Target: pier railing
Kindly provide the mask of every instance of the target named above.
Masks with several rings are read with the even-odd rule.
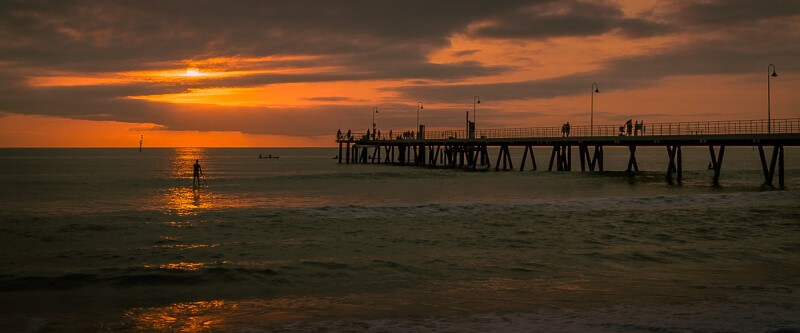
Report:
[[[643,123],[639,126],[631,123],[630,130],[626,124],[616,125],[596,125],[592,128],[584,125],[570,126],[569,132],[565,134],[565,127],[535,127],[521,128],[477,129],[474,138],[501,139],[530,138],[544,138],[568,136],[573,137],[643,136],[707,135],[768,134],[800,134],[800,118],[788,118],[786,119],[774,119],[768,124],[768,120],[744,120],[722,121]],[[463,130],[436,130],[424,132],[424,139],[462,139],[467,138],[467,132]],[[393,139],[389,137],[389,131],[381,132],[380,137],[374,137],[382,140],[395,139],[399,136],[403,139],[414,139],[418,134],[408,135],[408,131],[392,132]],[[367,133],[352,133],[352,138],[357,141],[365,137]]]

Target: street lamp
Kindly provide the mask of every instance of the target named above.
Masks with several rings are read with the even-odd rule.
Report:
[[[771,134],[771,108],[770,93],[771,95],[770,88],[770,81],[771,77],[776,77],[778,76],[776,72],[775,67],[773,64],[769,64],[768,67],[768,125],[768,134]],[[772,73],[770,75],[770,68],[772,69]]]
[[[414,131],[419,131],[419,111],[422,109],[424,109],[422,102],[418,102],[417,107],[417,123],[416,130]]]
[[[376,131],[375,114],[379,113],[378,112],[378,109],[376,105],[374,108],[373,106],[372,119],[373,137],[374,139]]]
[[[593,97],[594,93],[599,93],[599,85],[596,83],[592,83],[591,97],[591,101],[590,122],[590,136],[593,136]]]
[[[476,104],[480,104],[480,97],[476,95],[476,96],[473,97],[473,124],[475,123],[476,111]]]

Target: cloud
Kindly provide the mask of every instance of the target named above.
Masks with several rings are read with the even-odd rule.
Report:
[[[463,50],[451,53],[455,57],[462,57],[474,54],[480,52],[480,50],[476,49],[470,49],[468,50]]]
[[[779,71],[800,69],[794,60],[800,52],[800,35],[797,31],[800,2],[777,0],[767,3],[751,0],[709,1],[671,1],[631,17],[617,3],[574,0],[512,0],[484,3],[449,0],[377,1],[238,1],[227,3],[209,0],[177,2],[149,0],[126,2],[79,0],[74,2],[9,0],[0,2],[0,112],[157,124],[173,130],[235,130],[244,132],[295,135],[325,135],[334,127],[363,123],[365,116],[355,109],[369,110],[373,105],[342,105],[362,102],[345,96],[310,96],[305,99],[322,105],[275,108],[174,104],[133,99],[127,97],[182,93],[192,89],[214,87],[246,87],[292,83],[363,81],[403,81],[406,85],[381,88],[398,93],[399,103],[381,107],[381,119],[398,124],[409,124],[411,106],[401,101],[461,102],[479,94],[487,100],[520,100],[585,94],[591,82],[601,82],[604,92],[656,85],[663,78],[680,75],[731,74],[765,71],[767,62],[777,63]],[[607,34],[633,39],[667,35],[680,36],[680,41],[642,55],[613,57],[595,71],[552,78],[500,83],[491,77],[519,70],[495,58],[490,65],[475,61],[431,62],[431,55],[450,46],[452,36],[493,40],[544,40],[562,37],[589,37]],[[136,82],[100,85],[37,87],[26,84],[31,77],[64,74],[93,76],[126,71],[172,69],[208,62],[222,70],[245,71],[243,75],[171,82]],[[460,119],[461,108],[441,109],[425,114],[433,124]],[[513,114],[487,108],[480,109],[492,117],[481,124],[510,120]],[[479,47],[450,53],[455,57],[465,57],[482,51]],[[471,79],[480,77],[481,84],[464,84]],[[394,107],[404,112],[383,112]],[[228,59],[214,64],[214,59]]]
[[[305,100],[314,101],[334,102],[349,101],[353,100],[353,99],[349,97],[339,96],[318,96],[320,97],[315,97],[305,98]]]
[[[611,91],[643,88],[658,84],[659,80],[669,77],[691,75],[765,73],[768,63],[778,64],[781,70],[800,71],[800,63],[796,63],[796,55],[800,53],[800,35],[774,34],[769,24],[751,26],[733,32],[729,35],[713,39],[697,39],[671,48],[657,49],[644,55],[620,56],[607,61],[600,70],[545,79],[478,84],[437,84],[389,87],[383,90],[395,91],[405,98],[419,98],[430,101],[441,102],[458,102],[477,94],[487,99],[498,100],[518,100],[572,96],[585,93],[592,82],[601,82],[604,91]]]
[[[705,28],[714,27],[720,27],[743,26],[768,20],[778,20],[800,15],[800,2],[792,0],[772,0],[768,1],[758,0],[715,0],[713,1],[672,1],[665,5],[668,18],[682,24]]]
[[[492,17],[472,27],[469,32],[471,36],[486,38],[515,39],[544,39],[557,37],[594,36],[616,31],[630,37],[647,37],[667,33],[675,30],[670,25],[646,19],[625,17],[623,12],[618,6],[609,3],[568,0],[564,1],[538,3]]]
[[[480,16],[517,7],[522,1],[497,1],[490,6],[456,1],[350,1],[346,3],[304,0],[279,2],[239,1],[228,3],[206,0],[177,3],[151,0],[120,2],[79,1],[67,3],[52,1],[10,1],[0,3],[0,51],[4,59],[29,66],[99,72],[168,67],[187,59],[204,59],[214,57],[254,57],[276,55],[314,55],[353,56],[393,48],[408,48],[417,53],[414,60],[423,59],[425,53],[448,44],[448,37]]]

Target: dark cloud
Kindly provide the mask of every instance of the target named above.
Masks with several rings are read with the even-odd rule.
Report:
[[[524,39],[544,39],[556,37],[601,35],[609,32],[616,31],[631,37],[647,37],[666,33],[674,30],[670,25],[646,19],[625,17],[623,12],[618,6],[609,3],[568,0],[569,1],[545,2],[527,6],[520,10],[513,10],[490,18],[470,31],[473,36],[487,38]]]
[[[168,1],[134,1],[130,2],[92,1],[57,2],[53,1],[11,1],[0,2],[0,53],[3,59],[29,65],[86,71],[116,71],[140,68],[169,67],[185,59],[200,59],[229,56],[255,57],[277,55],[357,55],[380,51],[389,48],[408,48],[416,52],[415,59],[423,59],[426,52],[447,45],[449,36],[480,16],[518,7],[522,1],[496,1],[491,6],[459,1],[349,1],[345,3],[325,1],[237,1],[223,3],[211,0],[174,2]]]
[[[695,41],[672,49],[660,50],[644,55],[618,57],[607,62],[604,68],[598,71],[574,74],[553,78],[526,81],[480,84],[430,85],[405,86],[385,89],[399,92],[403,97],[421,99],[438,102],[460,102],[476,94],[495,100],[518,100],[580,95],[587,93],[592,82],[600,82],[604,91],[624,90],[642,88],[657,84],[661,79],[675,76],[721,74],[766,73],[768,63],[778,64],[778,69],[790,71],[800,71],[800,63],[796,63],[796,55],[800,53],[800,36],[773,35],[767,26],[757,31],[743,32],[725,39]]]
[[[476,49],[470,49],[468,50],[463,50],[451,53],[455,57],[462,57],[474,54],[480,52],[480,50]]]
[[[372,80],[406,80],[412,85],[387,89],[401,93],[399,98],[437,102],[463,102],[478,94],[489,100],[512,100],[566,96],[587,93],[591,82],[601,82],[604,91],[636,88],[656,84],[663,78],[676,75],[725,74],[765,71],[765,64],[775,62],[780,70],[797,70],[795,59],[800,50],[796,31],[800,2],[787,0],[763,1],[745,0],[668,2],[663,10],[652,10],[636,17],[627,16],[615,3],[572,0],[509,0],[490,3],[416,0],[412,1],[360,0],[343,2],[303,0],[287,1],[119,1],[0,1],[0,112],[158,124],[172,130],[232,130],[258,134],[323,135],[335,127],[369,126],[368,112],[373,105],[345,106],[336,102],[360,103],[341,96],[310,96],[308,100],[329,103],[323,106],[274,108],[216,106],[151,102],[127,97],[177,93],[203,87],[243,87],[285,83]],[[539,80],[478,84],[458,84],[461,80],[513,71],[509,66],[489,66],[473,61],[431,63],[430,54],[448,46],[454,34],[493,39],[545,39],[569,36],[594,36],[610,33],[630,38],[642,38],[672,33],[687,33],[686,43],[636,56],[625,56],[610,60],[598,71]],[[215,57],[259,58],[263,60],[220,65],[225,70],[305,69],[300,72],[276,72],[175,82],[154,82],[64,87],[36,87],[27,85],[29,77],[61,73],[91,75],[120,71],[184,68],[187,61],[205,61]],[[381,121],[406,128],[414,126],[414,105],[397,104],[381,105]],[[425,120],[436,126],[447,126],[465,111],[460,108],[438,108],[426,105]],[[508,113],[483,106],[480,111],[490,115],[481,125],[539,115]],[[717,37],[701,40],[689,38],[693,33],[714,31]],[[476,49],[451,53],[458,58],[480,51]]]
[[[315,97],[305,98],[305,100],[312,101],[337,102],[348,101],[354,100],[353,99],[349,97],[339,96],[318,96],[320,97]]]
[[[667,7],[669,19],[684,24],[703,27],[716,26],[720,27],[743,26],[768,20],[778,20],[800,15],[800,2],[795,0],[716,0],[712,1],[672,1]]]

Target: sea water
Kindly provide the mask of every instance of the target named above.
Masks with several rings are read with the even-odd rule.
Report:
[[[800,149],[786,149],[786,191],[765,186],[757,151],[749,147],[726,149],[719,186],[712,184],[707,148],[683,148],[684,179],[681,183],[665,181],[666,148],[637,150],[640,172],[631,176],[622,172],[627,164],[628,149],[605,149],[605,172],[546,172],[549,150],[535,149],[539,171],[475,172],[438,168],[337,164],[336,149],[127,149],[1,149],[0,154],[0,322],[1,331],[321,331],[515,331],[664,332],[767,331],[800,326]],[[192,164],[199,159],[203,169],[202,187],[192,189]],[[517,169],[523,151],[512,149]],[[258,154],[280,156],[275,159],[258,159]],[[573,154],[573,169],[579,169],[577,154]]]

